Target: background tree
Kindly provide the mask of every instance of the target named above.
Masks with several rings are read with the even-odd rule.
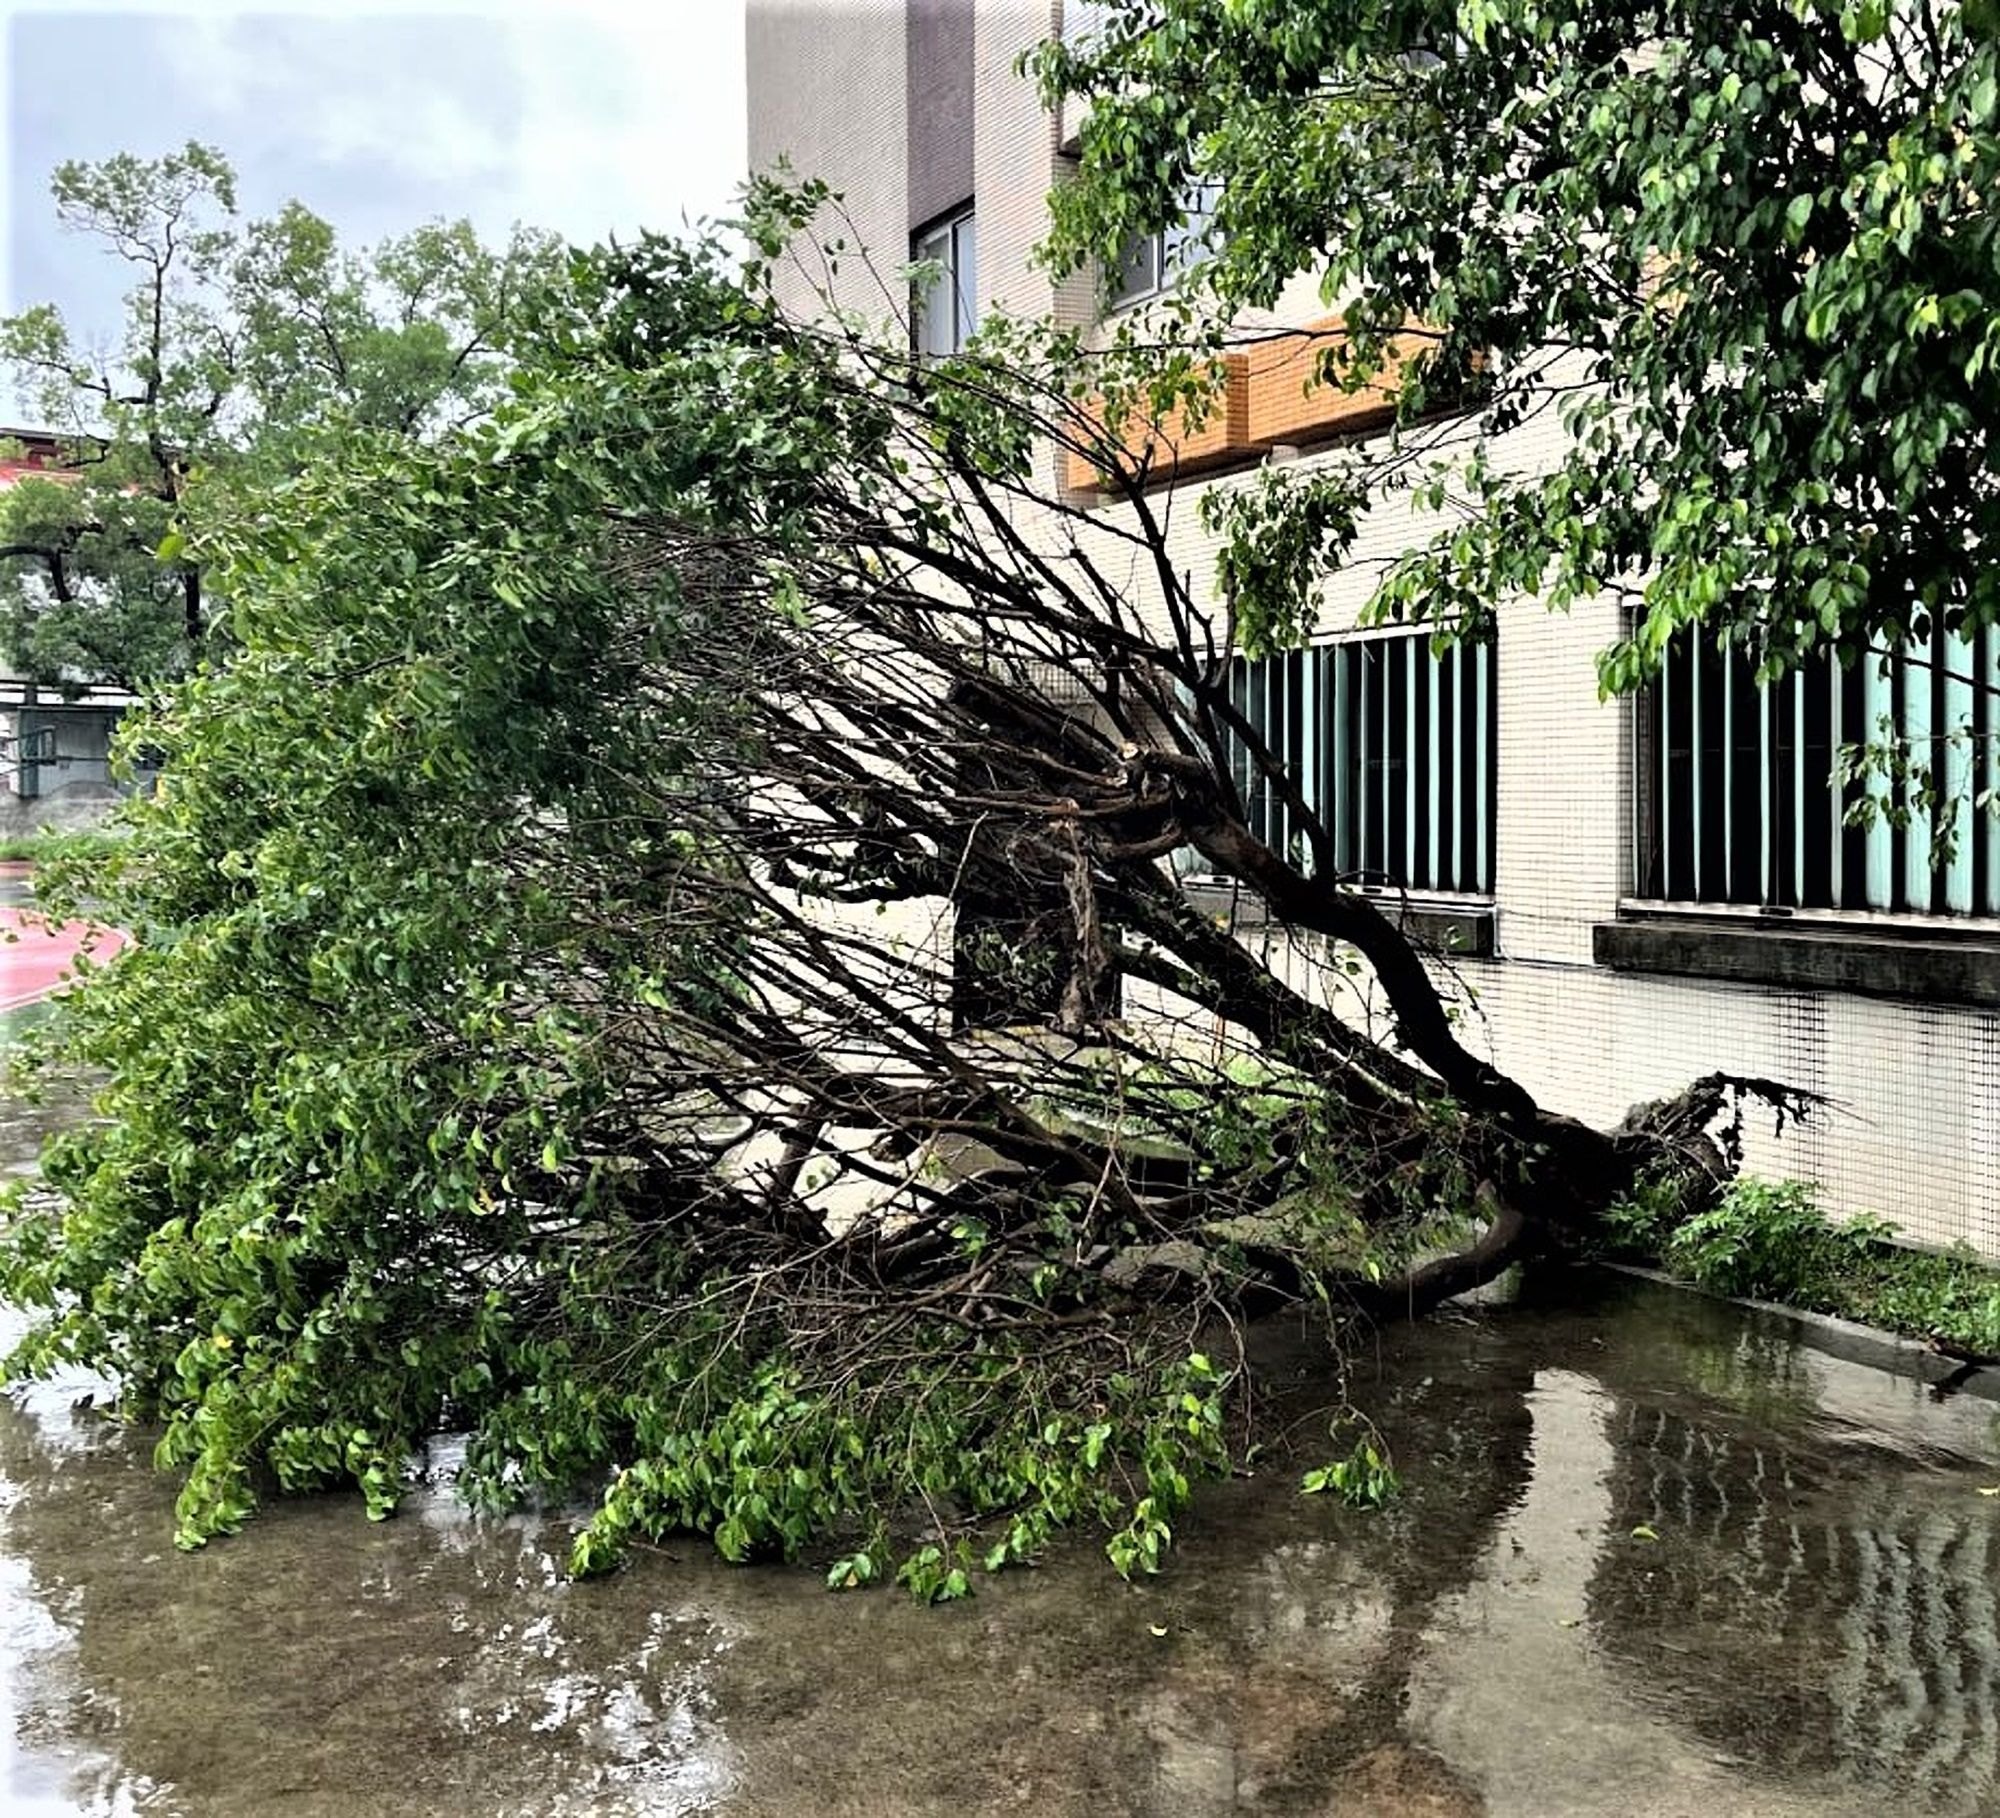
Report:
[[[1057,189],[1051,257],[1066,266],[1169,219],[1195,179],[1218,186],[1210,260],[1188,276],[1182,302],[1215,330],[1304,271],[1346,318],[1323,363],[1348,384],[1383,378],[1397,331],[1427,331],[1433,345],[1401,371],[1406,434],[1390,458],[1276,486],[1238,514],[1230,561],[1247,610],[1268,613],[1299,597],[1300,567],[1337,568],[1352,541],[1355,503],[1411,481],[1416,419],[1443,389],[1486,388],[1478,417],[1453,424],[1450,468],[1417,473],[1418,497],[1445,515],[1382,581],[1373,610],[1457,627],[1523,594],[1556,608],[1610,594],[1630,603],[1632,631],[1600,659],[1607,690],[1636,687],[1684,626],[1748,652],[1768,678],[1827,648],[1846,660],[1942,628],[1965,633],[2000,618],[1995,432],[2000,421],[1999,20],[1989,0],[1660,0],[1627,6],[1550,0],[1109,0],[1099,33],[1039,55],[1045,89],[1085,100],[1080,182]],[[1525,468],[1498,440],[1530,417],[1561,414],[1561,456]]]
[[[230,592],[237,657],[187,682],[150,728],[173,777],[90,884],[141,940],[60,1012],[65,1052],[111,1071],[99,1123],[62,1139],[0,1236],[0,1292],[46,1312],[13,1367],[82,1361],[116,1373],[130,1408],[162,1418],[188,1544],[243,1520],[264,1472],[288,1489],[358,1480],[376,1514],[395,1506],[405,1455],[435,1430],[469,1430],[467,1485],[488,1499],[610,1480],[574,1563],[601,1568],[634,1537],[696,1528],[732,1557],[824,1547],[840,1584],[894,1569],[923,1596],[960,1594],[972,1569],[1033,1557],[1056,1522],[1101,1520],[1120,1570],[1152,1569],[1197,1476],[1225,1468],[1252,1430],[1245,1316],[1291,1303],[1384,1318],[1423,1310],[1524,1253],[1572,1245],[1641,1170],[1721,1171],[1703,1133],[1729,1093],[1714,1079],[1606,1134],[1547,1113],[1464,1042],[1420,957],[1373,902],[1334,885],[1325,826],[1297,801],[1303,851],[1276,853],[1252,833],[1240,777],[1293,799],[1284,766],[1230,702],[1235,627],[1179,578],[1141,491],[1125,524],[1069,509],[1038,475],[1043,438],[1094,448],[1063,338],[1008,330],[948,362],[783,317],[766,266],[815,198],[766,196],[746,277],[711,246],[656,241],[576,260],[492,421],[430,445],[390,431],[253,492],[194,547]],[[966,989],[952,907],[1020,903],[1032,928],[991,962],[1029,973],[1035,1017],[966,1026],[1004,994]],[[1262,896],[1303,941],[1261,958],[1187,903],[1166,858],[1183,845]],[[1321,1481],[1371,1499],[1393,1478],[1365,1427]],[[1158,1004],[1125,1021],[1118,979]]]
[[[232,168],[218,152],[195,143],[150,162],[128,155],[58,167],[51,186],[58,218],[132,270],[122,328],[105,340],[73,328],[48,304],[0,321],[0,357],[36,425],[62,437],[75,470],[23,481],[0,495],[0,660],[46,684],[80,680],[137,686],[182,672],[201,646],[216,609],[177,529],[199,509],[204,489],[266,483],[298,468],[321,436],[360,430],[426,436],[484,413],[497,398],[524,294],[556,257],[548,238],[520,231],[502,251],[482,248],[466,223],[428,225],[360,256],[341,250],[329,225],[295,202],[268,219],[238,224]]]

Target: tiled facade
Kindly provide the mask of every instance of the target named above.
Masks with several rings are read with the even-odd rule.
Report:
[[[1496,659],[1495,959],[1459,962],[1455,972],[1469,989],[1467,1035],[1553,1107],[1601,1123],[1716,1068],[1777,1079],[1827,1095],[1834,1108],[1820,1121],[1773,1137],[1768,1119],[1751,1121],[1747,1155],[1755,1172],[1813,1179],[1836,1211],[1882,1213],[1924,1244],[1965,1243],[2000,1258],[2000,1010],[1609,970],[1593,960],[1595,929],[1614,920],[1633,887],[1635,706],[1599,702],[1593,657],[1619,630],[1613,605],[1552,616],[1527,600],[1502,608]],[[845,260],[831,282],[839,302],[890,314],[888,289],[913,233],[908,170],[924,149],[909,138],[910,23],[903,0],[829,7],[750,0],[748,38],[752,167],[782,155],[843,191],[854,238],[877,250],[876,268]],[[1022,50],[1061,25],[1061,5],[978,0],[970,33],[971,189],[978,228],[977,290],[982,306],[1083,319],[1093,295],[1081,280],[1056,290],[1028,257],[1043,229],[1045,192],[1064,177],[1061,122],[1051,120],[1013,67]],[[1413,538],[1407,508],[1394,504],[1367,522],[1347,577],[1330,587],[1320,618],[1325,635],[1348,632],[1375,573]],[[1246,353],[1243,438],[1256,446],[1300,435],[1290,353]],[[1213,569],[1190,499],[1169,510],[1174,564],[1197,577]],[[1509,457],[1531,466],[1558,431],[1552,422],[1517,431]],[[1324,308],[1304,285],[1280,318],[1304,326],[1324,319]],[[814,306],[805,265],[788,280],[797,307]],[[910,0],[933,9],[969,0]],[[1228,473],[1190,484],[1237,484]]]

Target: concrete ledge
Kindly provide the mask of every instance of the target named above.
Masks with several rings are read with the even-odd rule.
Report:
[[[2000,1404],[2000,1368],[1987,1365],[1967,1365],[1930,1348],[1925,1342],[1830,1315],[1804,1311],[1780,1304],[1719,1294],[1654,1268],[1618,1263],[1602,1263],[1595,1265],[1614,1274],[1751,1311],[1789,1327],[1798,1343],[1827,1355],[1933,1386],[1950,1382],[1950,1392]]]
[[[1496,949],[1496,914],[1492,906],[1412,902],[1406,904],[1390,894],[1370,897],[1390,921],[1404,931],[1420,947],[1454,958],[1490,958]],[[1191,881],[1182,885],[1188,901],[1204,914],[1231,920],[1236,927],[1262,926],[1269,920],[1263,900],[1251,888]]]
[[[1811,990],[1829,990],[1892,999],[2000,1008],[2000,945],[1989,938],[1908,938],[1901,934],[1766,922],[1747,925],[1735,917],[1646,917],[1599,923],[1593,927],[1593,955],[1598,964],[1612,969]]]

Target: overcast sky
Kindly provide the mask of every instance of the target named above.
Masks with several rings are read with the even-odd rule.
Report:
[[[0,90],[6,109],[0,314],[52,300],[87,334],[86,322],[109,330],[123,284],[114,261],[54,227],[46,183],[57,162],[127,152],[153,157],[195,139],[218,146],[237,167],[241,210],[253,218],[294,197],[332,221],[346,243],[364,245],[434,218],[468,217],[491,239],[519,220],[580,241],[727,211],[745,160],[742,0],[359,0],[351,7],[270,0],[250,8],[220,0],[0,0]]]

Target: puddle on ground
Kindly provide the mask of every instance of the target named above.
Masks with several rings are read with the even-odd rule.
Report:
[[[377,1527],[346,1497],[274,1505],[241,1536],[189,1557],[170,1548],[172,1484],[150,1469],[145,1438],[70,1405],[85,1384],[48,1386],[0,1407],[0,1809],[10,1814],[1055,1814],[1659,1815],[1976,1814],[2000,1807],[2000,1495],[1997,1410],[1795,1348],[1774,1325],[1638,1283],[1593,1284],[1588,1303],[1514,1306],[1385,1336],[1357,1360],[1353,1393],[1382,1423],[1407,1471],[1405,1496],[1384,1514],[1360,1515],[1295,1495],[1298,1459],[1204,1493],[1165,1576],[1127,1589],[1081,1539],[953,1609],[921,1611],[891,1592],[831,1597],[808,1570],[729,1569],[698,1542],[648,1554],[607,1583],[564,1582],[565,1523],[470,1518],[438,1481]],[[0,1161],[20,1160],[38,1127],[66,1112],[0,1113]]]

